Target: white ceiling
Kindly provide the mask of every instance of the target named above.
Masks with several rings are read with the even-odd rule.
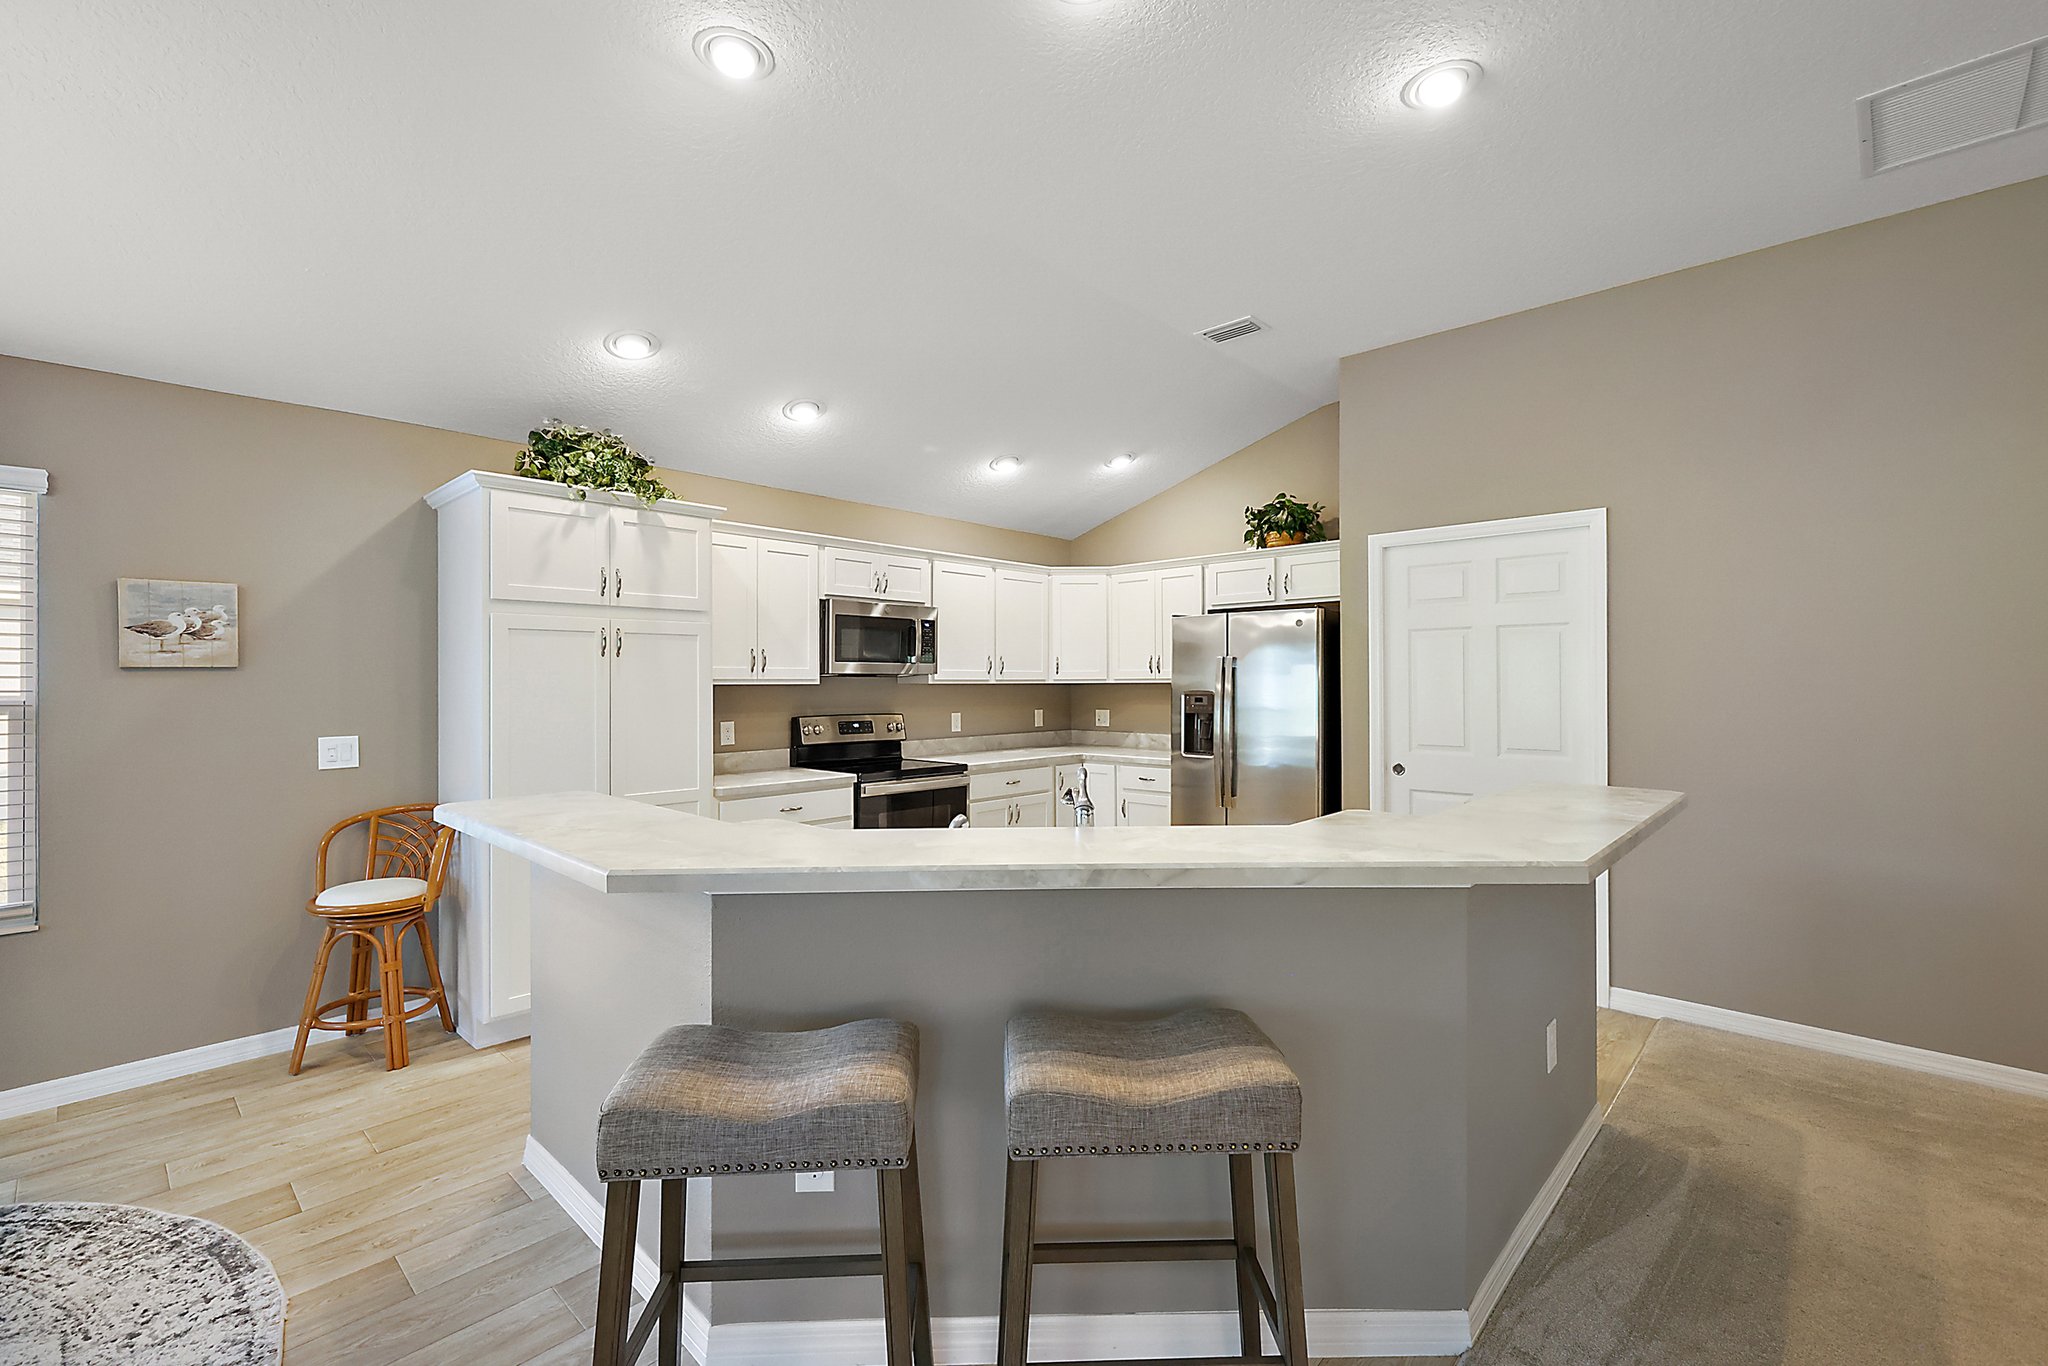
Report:
[[[0,352],[511,438],[547,415],[613,427],[668,466],[1071,536],[1333,398],[1340,356],[2048,172],[2048,132],[2031,132],[1866,180],[1858,175],[1857,96],[2048,31],[2040,0],[1518,0],[1099,0],[677,0],[332,0],[319,6],[270,0],[7,0],[0,26]],[[689,51],[693,33],[717,22],[759,33],[777,54],[771,78],[741,87],[717,79]],[[1424,64],[1474,57],[1488,73],[1471,98],[1444,114],[1406,110],[1398,87]],[[614,362],[599,341],[618,328],[648,328],[666,341],[654,362]],[[1247,312],[1272,330],[1223,347],[1192,334]],[[776,416],[796,396],[828,405],[822,425],[794,430]],[[1008,452],[1026,460],[1015,479],[993,479],[986,462]],[[1100,462],[1126,448],[1146,458],[1122,476]]]

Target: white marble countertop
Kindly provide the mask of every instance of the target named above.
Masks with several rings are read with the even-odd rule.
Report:
[[[1067,745],[1008,749],[923,756],[966,764],[970,772],[1003,770],[1080,762],[1168,767],[1172,756],[1169,750]]]
[[[1588,883],[1684,806],[1677,792],[1592,786],[1545,786],[1488,796],[1421,817],[1351,810],[1292,826],[915,830],[842,830],[769,822],[722,823],[587,791],[443,804],[435,817],[465,835],[505,849],[585,885],[608,892],[703,891],[719,893],[949,890],[1111,887],[1469,886],[1479,884]]]
[[[714,797],[720,801],[780,795],[853,786],[854,774],[809,768],[776,768],[714,775],[713,784]]]

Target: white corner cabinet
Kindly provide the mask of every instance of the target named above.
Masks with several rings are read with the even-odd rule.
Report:
[[[711,539],[711,563],[714,681],[721,683],[817,683],[820,678],[821,620],[816,589],[821,550],[813,543],[715,530]]]
[[[1160,569],[1144,569],[1112,574],[1109,578],[1110,679],[1119,682],[1165,681],[1170,677],[1171,623],[1174,616],[1200,615],[1206,609],[1202,565],[1184,565]]]
[[[427,495],[439,518],[439,800],[454,801],[591,789],[692,813],[712,814],[710,747],[713,662],[713,508],[666,500],[651,508],[626,497],[593,493],[584,499],[545,481],[471,471]],[[461,1034],[474,1045],[486,1046],[529,1033],[530,979],[529,869],[523,860],[473,841],[459,841],[440,909],[441,958]]]
[[[1339,546],[1324,542],[1302,547],[1255,553],[1223,561],[1210,562],[1206,567],[1205,595],[1209,609],[1330,601],[1341,597]]]

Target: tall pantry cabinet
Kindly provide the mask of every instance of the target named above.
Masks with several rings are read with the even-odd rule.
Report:
[[[457,801],[591,789],[695,814],[716,814],[711,787],[711,519],[723,509],[668,500],[650,507],[628,497],[594,493],[583,499],[550,482],[472,471],[427,495],[439,518],[439,801]],[[479,1047],[527,1035],[530,1004],[529,866],[525,859],[460,839],[440,909],[441,956],[462,1036]]]

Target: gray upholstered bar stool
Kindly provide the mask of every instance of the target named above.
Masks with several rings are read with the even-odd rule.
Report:
[[[1241,1355],[1200,1362],[1308,1365],[1293,1165],[1301,1134],[1301,1092],[1298,1078],[1273,1043],[1245,1014],[1203,1007],[1148,1021],[1124,1022],[1067,1014],[1026,1014],[1009,1021],[1005,1046],[1008,1162],[998,1366],[1023,1366],[1027,1362],[1032,1272],[1040,1264],[1226,1259],[1236,1264]],[[1040,1242],[1035,1227],[1040,1164],[1046,1159],[1200,1152],[1228,1154],[1233,1234],[1219,1238]],[[1264,1156],[1273,1274],[1269,1281],[1258,1256],[1252,1155]],[[1263,1354],[1261,1312],[1272,1325],[1280,1355]]]
[[[607,1195],[596,1321],[594,1366],[629,1366],[658,1324],[661,1366],[679,1363],[682,1290],[687,1283],[879,1275],[883,1281],[888,1366],[931,1366],[933,1357],[914,1131],[918,1036],[913,1025],[875,1018],[813,1032],[769,1033],[689,1024],[668,1029],[634,1062],[600,1108],[595,1161]],[[863,1168],[878,1171],[881,1253],[685,1261],[682,1238],[689,1177]],[[642,1180],[660,1180],[659,1283],[637,1322],[628,1330],[640,1188]]]

